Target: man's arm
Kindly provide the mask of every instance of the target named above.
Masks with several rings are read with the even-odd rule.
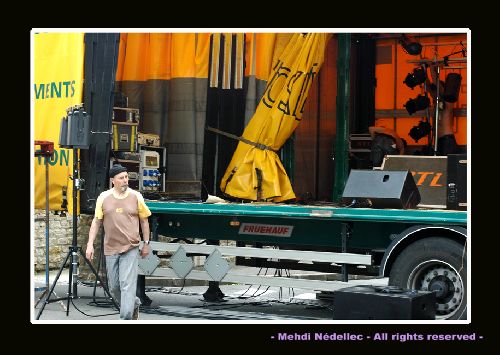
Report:
[[[86,256],[88,260],[92,260],[94,255],[94,248],[93,244],[99,230],[102,224],[102,220],[101,220],[96,217],[94,217],[89,232],[89,239],[87,245],[86,252]]]
[[[150,239],[150,230],[148,218],[140,218],[140,223],[142,232],[143,240],[145,241],[149,241]],[[150,247],[149,244],[144,243],[143,247],[141,251],[141,256],[144,257],[148,255],[150,251]]]

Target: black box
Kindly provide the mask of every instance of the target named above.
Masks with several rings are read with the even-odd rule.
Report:
[[[352,169],[346,183],[342,197],[342,202],[346,204],[351,204],[355,199],[358,203],[364,200],[369,201],[369,205],[375,208],[414,208],[420,201],[420,194],[413,178],[409,171],[391,171],[369,170],[358,170]]]
[[[447,170],[447,204],[446,202],[447,209],[460,210],[467,210],[467,154],[449,154],[447,158],[448,159]]]
[[[120,122],[112,122],[112,150],[117,151],[122,151],[137,152],[137,140],[138,130],[137,132],[138,123]]]
[[[435,319],[436,307],[435,292],[425,291],[404,290],[397,287],[389,286],[382,286],[360,285],[359,286],[347,287],[334,292],[333,311],[334,319],[360,319],[364,320],[373,319],[377,320],[382,319],[386,320],[417,319]]]

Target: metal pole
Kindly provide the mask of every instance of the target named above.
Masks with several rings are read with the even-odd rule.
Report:
[[[430,124],[431,122],[431,116],[429,106],[425,109],[425,121]],[[423,83],[424,91],[425,95],[427,95],[428,89],[427,80]],[[430,146],[430,144],[429,142],[432,142],[432,133],[433,132],[429,131],[428,137],[428,144],[426,145]],[[426,69],[426,67],[423,68]],[[432,72],[431,75],[432,77]],[[432,68],[431,69],[432,71]]]
[[[45,261],[45,288],[35,288],[35,291],[39,291],[43,290],[43,292],[38,299],[35,305],[35,308],[42,298],[46,295],[49,290],[49,230],[49,180],[48,182],[49,175],[49,171],[48,160],[51,156],[45,156],[45,173],[46,183],[45,190],[46,188],[45,199],[46,199],[45,204],[45,248],[46,252]]]
[[[78,251],[77,242],[77,196],[79,187],[78,172],[78,152],[77,148],[73,148],[73,212],[73,226],[72,251],[71,261],[72,267],[72,271],[71,271],[73,275],[72,279],[73,287],[73,294],[75,298],[78,297],[77,287],[78,277],[78,258],[77,249]]]
[[[342,250],[342,253],[347,253],[347,247],[348,239],[350,231],[350,227],[348,223],[344,222],[341,225]],[[348,275],[347,264],[343,264],[341,265],[341,269],[342,281],[344,282],[348,282]]]
[[[338,36],[338,52],[337,71],[338,75],[337,84],[337,94],[336,111],[337,115],[336,122],[337,122],[335,146],[335,168],[334,191],[333,202],[340,202],[348,174],[348,146],[349,124],[350,81],[350,57],[351,33],[340,33]]]
[[[49,160],[50,156],[45,156],[45,169],[46,185],[46,189],[45,220],[45,230],[46,244],[45,242],[46,250],[46,257],[45,274],[46,288],[45,292],[47,292],[49,288]]]
[[[438,134],[439,118],[439,103],[440,93],[439,95],[440,87],[440,69],[439,65],[436,66],[437,76],[436,81],[437,81],[436,85],[437,87],[436,91],[435,112],[435,118],[434,122],[435,126],[434,143],[434,154],[436,157],[437,153]]]

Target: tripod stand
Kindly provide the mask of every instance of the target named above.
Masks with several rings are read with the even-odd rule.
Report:
[[[73,184],[73,229],[72,244],[69,249],[67,254],[47,295],[42,306],[39,311],[36,318],[38,320],[43,312],[45,307],[47,304],[62,300],[67,300],[66,315],[67,317],[69,314],[69,308],[70,300],[74,298],[78,298],[77,279],[78,281],[78,258],[80,254],[88,266],[99,281],[107,295],[117,309],[119,309],[119,307],[106,286],[102,281],[99,275],[85,255],[81,248],[77,244],[77,192],[80,188],[80,181],[78,178],[78,157],[77,148],[73,147],[73,174],[72,178]],[[68,291],[67,297],[65,297],[50,299],[59,278],[68,261],[71,258],[69,274]]]

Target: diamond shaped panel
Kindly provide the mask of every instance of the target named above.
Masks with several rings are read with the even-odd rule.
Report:
[[[207,272],[212,278],[215,281],[221,281],[227,273],[229,271],[230,267],[229,263],[224,259],[219,251],[216,248],[207,258],[205,262],[204,267]]]
[[[138,260],[138,267],[142,270],[145,275],[151,275],[160,263],[160,258],[156,255],[154,253],[150,252],[145,258],[139,257]]]
[[[171,263],[171,267],[176,274],[180,278],[185,278],[193,268],[194,264],[193,263],[192,258],[187,256],[184,249],[181,245],[176,251],[170,258]]]

